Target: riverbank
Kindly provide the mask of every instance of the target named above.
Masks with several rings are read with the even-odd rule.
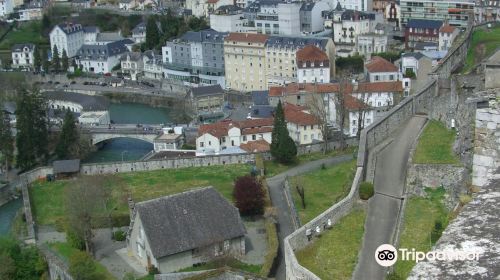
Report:
[[[106,92],[101,95],[106,97],[113,103],[133,103],[146,105],[157,108],[159,107],[164,108],[171,108],[177,104],[179,104],[181,101],[173,97],[161,96],[153,96],[137,94],[129,93]]]

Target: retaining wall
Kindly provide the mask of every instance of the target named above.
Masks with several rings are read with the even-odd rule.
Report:
[[[39,248],[47,262],[48,267],[49,271],[50,280],[73,280],[73,277],[68,273],[69,268],[67,264],[63,260],[44,244],[44,245],[39,246]]]

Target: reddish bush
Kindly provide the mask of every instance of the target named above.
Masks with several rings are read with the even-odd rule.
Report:
[[[241,215],[262,215],[264,212],[264,199],[265,194],[261,183],[252,176],[249,175],[237,178],[233,192],[233,196],[235,201],[236,206],[239,210]]]

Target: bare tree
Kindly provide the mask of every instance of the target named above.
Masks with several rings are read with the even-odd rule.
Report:
[[[319,128],[321,132],[323,140],[323,153],[326,154],[328,150],[329,132],[328,121],[329,111],[328,113],[329,103],[330,99],[327,94],[318,93],[316,83],[314,86],[314,90],[310,96],[308,103],[308,106],[311,114],[317,119]]]
[[[356,93],[357,95],[357,99],[359,100],[360,104],[357,109],[357,125],[358,125],[357,129],[356,136],[358,140],[360,139],[361,131],[363,128],[364,130],[365,118],[367,113],[370,109],[371,106],[368,105],[368,101],[369,97],[368,97],[366,92],[361,92],[363,93]]]
[[[346,94],[349,94],[350,82],[349,75],[344,72],[344,73],[339,76],[338,88],[338,92],[335,99],[337,116],[340,133],[339,139],[340,145],[340,149],[345,149],[347,145],[346,146],[346,141],[344,132],[346,119],[348,116],[348,110],[346,106],[346,102],[345,98]]]
[[[102,177],[92,176],[85,176],[76,181],[67,188],[65,195],[65,205],[68,229],[71,231],[84,242],[86,251],[90,254],[94,254],[94,250],[92,242],[93,233],[92,228],[96,225],[97,218],[106,217],[106,208],[105,206],[108,200],[109,193],[105,191]]]

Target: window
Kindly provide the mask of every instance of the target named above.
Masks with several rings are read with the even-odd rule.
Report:
[[[211,141],[210,142],[209,140],[208,145],[211,146]]]
[[[243,136],[243,141],[246,141],[247,139],[246,135]]]
[[[228,251],[230,248],[230,242],[229,240],[225,240],[224,243],[224,251]]]
[[[222,137],[222,142],[225,143],[226,142],[226,138],[224,137]]]
[[[379,76],[377,75],[374,76],[375,80],[375,81],[379,81]]]
[[[304,135],[303,139],[306,141],[308,139],[308,135]]]
[[[256,140],[256,135],[252,135],[252,140]]]
[[[231,140],[231,146],[234,146],[234,140]]]

